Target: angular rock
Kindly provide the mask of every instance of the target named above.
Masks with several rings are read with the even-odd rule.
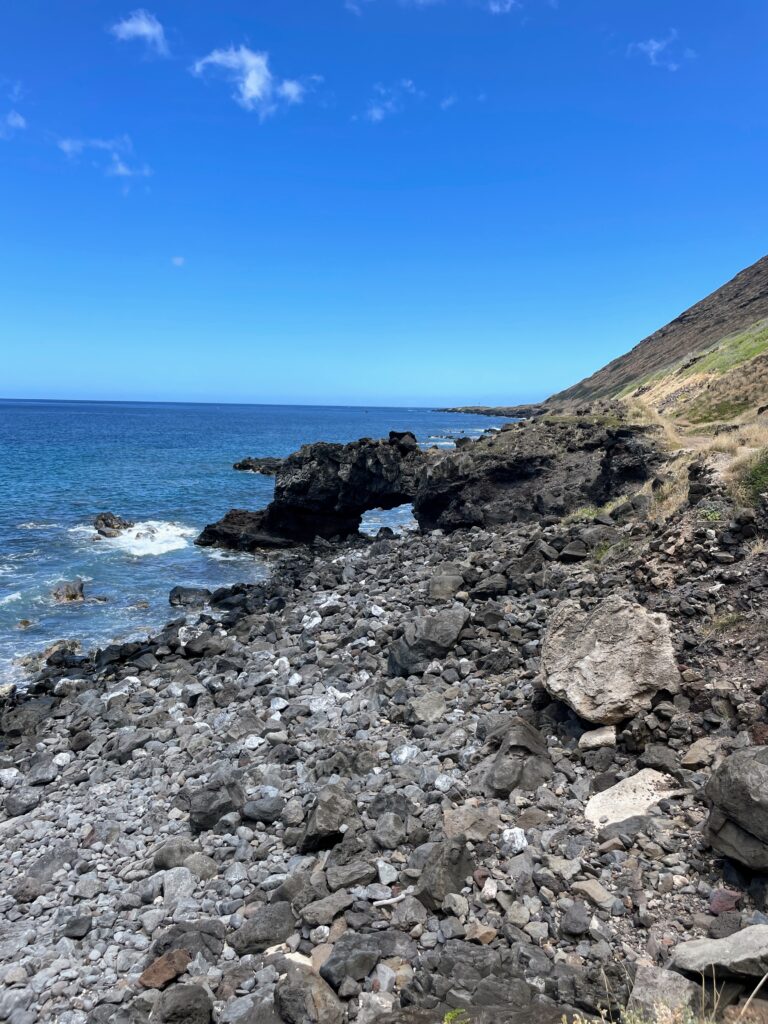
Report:
[[[760,978],[768,972],[768,925],[753,925],[723,939],[697,939],[682,943],[674,948],[671,965],[677,970],[697,975],[711,976],[713,968],[717,976],[724,974]]]
[[[659,1008],[663,1008],[675,1014],[679,1011],[697,1011],[701,1001],[701,986],[679,974],[659,967],[646,964],[639,964],[636,971],[635,978],[627,1008],[631,1012],[639,1015],[642,1019],[657,1020]]]
[[[161,989],[165,987],[185,972],[191,960],[189,953],[181,949],[175,949],[154,960],[143,972],[139,978],[139,983],[146,988]]]
[[[318,793],[315,804],[309,816],[304,833],[299,844],[299,852],[306,853],[326,848],[340,841],[343,835],[342,826],[350,824],[357,816],[356,808],[341,784],[333,783],[326,786]]]
[[[592,722],[609,725],[618,723],[650,708],[652,699],[660,690],[675,694],[679,689],[680,677],[673,649],[668,618],[660,613],[650,613],[619,595],[612,594],[586,613],[576,601],[564,601],[555,608],[542,644],[541,659],[543,683],[550,695],[565,702],[581,717]]]
[[[441,610],[434,615],[420,617],[407,624],[402,636],[390,647],[388,659],[388,672],[393,677],[422,674],[432,660],[444,657],[456,644],[460,634],[469,619],[469,613],[464,607],[454,607]]]
[[[330,956],[320,969],[320,976],[337,991],[346,977],[361,982],[371,973],[381,959],[394,957],[398,957],[406,961],[412,961],[417,955],[417,945],[403,932],[394,929],[369,934],[349,932],[342,935],[334,945]]]
[[[345,1006],[324,979],[308,969],[292,966],[286,975],[280,979],[276,988],[274,999],[276,1008],[282,1020],[289,1024],[341,1024],[345,1019]]]
[[[542,737],[530,724],[521,719],[506,717],[498,728],[489,735],[487,742],[491,744],[501,739],[501,744],[486,779],[486,784],[492,795],[507,796],[515,789],[533,791],[553,776],[554,770]]]
[[[230,936],[229,943],[240,956],[261,952],[284,941],[297,929],[296,921],[290,904],[284,901],[261,906],[241,927]]]
[[[718,852],[758,871],[768,871],[768,747],[760,746],[738,751],[726,758],[715,771],[706,786],[705,795],[711,806],[706,833],[710,843]]]
[[[463,837],[437,843],[428,856],[414,894],[429,910],[439,911],[446,896],[450,893],[459,893],[474,869],[472,858]]]
[[[590,798],[585,807],[585,818],[599,828],[645,815],[653,805],[679,791],[675,780],[652,769],[643,769],[630,777],[599,793]]]
[[[162,993],[156,1002],[150,1018],[152,1024],[210,1024],[213,1018],[213,1006],[211,998],[203,987],[198,985],[175,985]]]
[[[176,586],[170,591],[169,598],[169,605],[176,607],[202,607],[210,601],[212,592],[206,588],[197,588],[181,586]]]
[[[79,578],[73,581],[67,581],[63,580],[56,583],[51,593],[52,599],[58,603],[76,603],[84,601],[84,582]]]

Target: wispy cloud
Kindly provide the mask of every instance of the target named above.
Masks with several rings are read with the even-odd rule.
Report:
[[[484,10],[492,14],[507,14],[522,7],[522,0],[460,0],[466,5]],[[423,8],[441,5],[447,0],[396,0],[402,7]],[[361,15],[365,7],[374,0],[344,0],[344,5],[348,11],[357,15]]]
[[[488,0],[484,7],[492,14],[508,14],[522,6],[519,0]]]
[[[145,178],[152,176],[152,169],[147,165],[134,162],[133,144],[129,136],[125,135],[114,139],[88,139],[66,138],[58,140],[58,147],[71,161],[90,155],[92,165],[102,171],[106,176],[124,179]]]
[[[675,72],[680,69],[682,61],[692,59],[696,56],[695,52],[689,48],[680,48],[679,43],[679,35],[676,29],[670,29],[667,35],[659,39],[653,37],[643,41],[631,43],[627,50],[627,56],[635,56],[639,55],[645,58],[651,66]]]
[[[109,30],[116,38],[122,41],[143,41],[149,50],[161,56],[169,56],[169,50],[163,26],[155,16],[145,9],[136,9],[125,18],[112,25]]]
[[[414,98],[423,98],[426,94],[417,88],[412,80],[407,78],[401,80],[393,85],[388,86],[378,83],[374,86],[374,96],[370,101],[364,115],[366,120],[372,123],[379,123],[389,117],[400,112],[408,100]]]
[[[295,79],[276,79],[269,66],[269,54],[262,52],[256,52],[245,46],[215,50],[195,63],[191,70],[193,74],[200,76],[210,69],[221,72],[236,87],[232,98],[245,109],[257,112],[262,119],[274,114],[281,105],[296,105],[304,100],[307,89],[303,83]]]
[[[27,121],[17,110],[12,110],[0,118],[0,140],[9,140],[18,132],[27,128]]]
[[[179,268],[183,267],[186,262],[186,258],[183,256],[173,256],[171,259],[171,263],[174,267]]]

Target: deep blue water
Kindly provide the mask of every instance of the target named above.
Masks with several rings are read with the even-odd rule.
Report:
[[[15,678],[14,659],[63,637],[77,637],[85,649],[110,640],[140,635],[161,625],[176,612],[168,606],[168,592],[174,584],[216,586],[263,577],[266,568],[260,558],[197,548],[192,542],[201,528],[233,507],[261,508],[270,500],[274,483],[267,477],[233,471],[232,463],[245,456],[283,456],[316,439],[345,442],[364,436],[383,437],[391,430],[411,429],[422,443],[450,444],[445,438],[479,433],[502,422],[491,418],[438,413],[423,409],[68,402],[0,401],[0,679]],[[109,510],[141,525],[128,536],[115,541],[97,540],[90,524],[96,513]],[[61,606],[54,603],[49,592],[58,579],[85,578],[87,594],[107,597],[105,602]],[[407,522],[407,509],[368,516],[368,529]]]

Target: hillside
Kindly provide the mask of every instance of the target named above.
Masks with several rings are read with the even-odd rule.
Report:
[[[549,406],[604,398],[647,394],[646,401],[692,423],[701,423],[736,417],[768,401],[768,255],[740,272],[733,279],[596,373],[548,400]]]

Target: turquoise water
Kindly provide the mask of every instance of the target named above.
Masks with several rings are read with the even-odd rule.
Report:
[[[14,659],[63,637],[77,637],[85,649],[112,639],[136,636],[160,626],[176,612],[168,606],[168,591],[176,584],[213,587],[262,578],[266,569],[260,557],[197,548],[192,541],[202,528],[234,507],[261,508],[272,498],[272,479],[233,471],[232,463],[245,456],[283,456],[315,440],[346,442],[362,436],[382,437],[392,430],[412,430],[423,444],[451,445],[450,437],[473,436],[504,421],[421,409],[15,401],[0,401],[0,680],[15,677]],[[97,540],[90,521],[100,511],[111,511],[139,524],[129,535],[113,541]],[[106,601],[63,606],[53,603],[49,592],[58,579],[86,579],[86,595],[105,597]],[[373,532],[381,525],[403,525],[410,519],[408,508],[368,514],[365,527]]]

